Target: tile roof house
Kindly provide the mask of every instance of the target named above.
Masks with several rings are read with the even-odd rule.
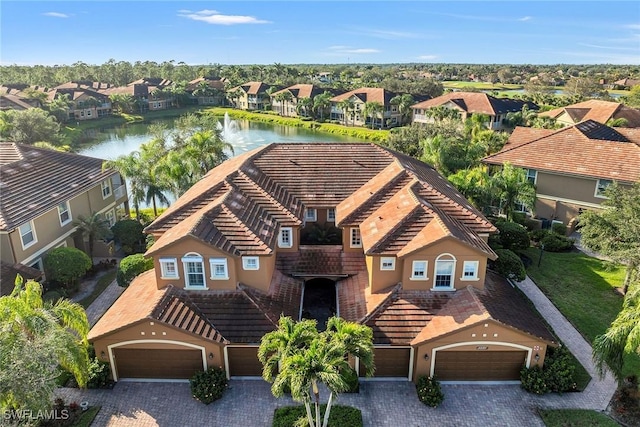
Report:
[[[540,320],[504,280],[486,271],[487,260],[497,257],[487,244],[489,234],[497,230],[450,184],[431,167],[415,159],[370,143],[286,143],[264,146],[231,159],[210,171],[146,229],[156,240],[146,254],[154,259],[154,269],[138,277],[90,331],[89,340],[111,365],[113,378],[188,378],[195,371],[221,365],[229,376],[260,376],[262,368],[256,356],[261,336],[275,329],[280,315],[317,318],[320,325],[331,314],[372,326],[375,337],[376,376],[412,379],[429,372],[443,379],[518,379],[520,367],[543,362],[547,346],[556,344]],[[306,232],[334,230],[338,244],[301,243]],[[456,361],[454,370],[448,360]]]
[[[566,126],[570,126],[586,120],[593,120],[606,125],[609,120],[624,119],[628,122],[625,127],[640,127],[640,110],[626,106],[622,103],[599,100],[588,100],[583,102],[543,112],[538,115],[553,118],[558,122]]]
[[[324,89],[312,84],[297,84],[275,92],[271,93],[271,100],[272,110],[279,112],[284,116],[298,116],[297,105],[300,100],[306,98],[312,99],[317,95],[324,92]],[[290,93],[290,100],[280,100],[278,95]]]
[[[579,213],[586,209],[599,209],[601,202],[605,199],[604,189],[615,180],[624,187],[640,181],[640,128],[612,128],[593,120],[588,120],[559,130],[538,129],[517,127],[501,151],[485,158],[483,162],[490,165],[501,165],[507,162],[526,169],[529,178],[536,186],[537,200],[535,213],[538,217],[560,221],[568,225],[575,225]]]
[[[336,96],[331,99],[331,112],[330,116],[331,120],[337,120],[348,124],[349,122],[355,126],[371,126],[371,120],[373,120],[373,127],[380,129],[398,126],[401,122],[401,114],[397,105],[392,105],[389,101],[398,94],[380,88],[362,87]],[[377,103],[383,106],[382,111],[378,112],[372,117],[365,114],[365,107],[367,103]],[[339,107],[339,103],[344,100],[350,100],[353,104],[353,108],[346,112]],[[345,120],[345,113],[347,117]]]
[[[74,154],[7,142],[0,142],[0,191],[2,195],[0,203],[0,260],[8,265],[21,264],[43,271],[43,258],[50,249],[62,246],[85,248],[84,241],[74,235],[75,228],[72,221],[80,215],[88,216],[93,212],[100,212],[112,223],[121,216],[128,216],[128,201],[125,183],[119,174],[111,169],[102,170],[103,160]],[[95,250],[96,256],[108,256],[108,246],[97,244]]]
[[[68,110],[68,119],[76,121],[91,120],[111,115],[112,109],[111,102],[108,95],[95,89],[76,83],[73,82],[57,87],[48,92],[47,91],[49,102],[62,96],[67,96],[71,104]]]
[[[427,112],[430,108],[441,107],[449,108],[459,112],[460,116],[463,121],[474,114],[483,114],[489,116],[488,128],[495,130],[500,130],[505,128],[504,121],[508,113],[521,111],[525,105],[531,110],[538,110],[538,106],[532,102],[506,98],[496,98],[483,92],[449,92],[449,93],[416,104],[411,107],[413,111],[413,122],[418,123],[428,123],[434,120],[432,119]]]
[[[227,90],[227,96],[231,101],[235,107],[244,110],[264,110],[266,106],[270,105],[270,98],[267,91],[271,86],[263,82],[248,82],[246,83]],[[239,95],[236,97],[233,95]]]
[[[200,77],[189,82],[188,83],[185,89],[191,96],[197,100],[198,105],[225,105],[226,98],[224,93],[227,80],[223,78]]]

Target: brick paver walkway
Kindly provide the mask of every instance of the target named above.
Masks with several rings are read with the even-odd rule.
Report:
[[[560,338],[594,378],[584,392],[538,396],[527,393],[517,385],[462,385],[444,384],[442,388],[445,395],[444,403],[436,409],[426,407],[417,400],[414,384],[408,382],[386,381],[362,381],[360,394],[342,394],[336,403],[358,407],[362,410],[364,425],[368,427],[421,427],[433,425],[446,426],[508,426],[529,427],[544,426],[537,412],[537,408],[575,408],[605,410],[617,385],[610,374],[603,381],[598,378],[591,360],[591,347],[551,303],[529,278],[517,285],[532,301]],[[271,425],[274,408],[293,404],[290,398],[277,399],[272,396],[268,384],[260,380],[232,380],[222,399],[209,405],[204,405],[192,399],[188,383],[119,382],[112,390],[83,390],[66,388],[58,389],[56,394],[68,401],[88,401],[90,405],[103,405],[92,426],[129,426],[133,427],[162,426],[266,427]],[[113,282],[88,310],[98,317],[112,304],[122,290]],[[329,396],[324,391],[323,402]]]
[[[124,292],[125,288],[118,286],[115,279],[100,295],[86,310],[87,316],[90,324],[92,327],[123,292]]]

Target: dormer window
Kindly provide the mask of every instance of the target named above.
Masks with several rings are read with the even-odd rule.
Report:
[[[317,221],[317,212],[315,208],[306,208],[305,211],[305,221],[309,222],[313,222]]]
[[[282,248],[291,248],[293,245],[293,241],[292,228],[290,227],[281,227],[279,231],[278,240],[278,246]]]
[[[361,236],[359,228],[355,227],[350,229],[350,247],[353,248],[358,248],[362,247],[362,243]]]

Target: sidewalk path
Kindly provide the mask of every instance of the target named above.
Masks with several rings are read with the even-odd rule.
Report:
[[[572,393],[561,395],[547,395],[539,406],[553,408],[575,408],[601,410],[606,409],[617,387],[617,383],[609,371],[603,380],[598,375],[592,359],[592,347],[575,328],[560,312],[529,277],[527,276],[524,281],[516,283],[517,287],[522,290],[553,329],[558,337],[591,375],[592,380],[584,391],[580,393]]]
[[[109,285],[93,302],[86,310],[87,315],[90,325],[93,326],[102,316],[121,294],[124,292],[125,288],[118,286],[116,279],[109,284]]]

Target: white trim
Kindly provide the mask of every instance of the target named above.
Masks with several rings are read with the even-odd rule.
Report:
[[[209,258],[210,270],[210,280],[229,280],[229,273],[228,262],[227,258],[223,257],[217,257],[213,258]],[[224,267],[224,271],[225,275],[223,276],[217,276],[214,274],[215,270],[214,266],[221,265]]]
[[[349,247],[352,248],[362,248],[362,235],[361,235],[359,227],[350,227],[349,236]],[[354,233],[357,233],[357,236],[359,240],[359,244],[357,243],[354,244]]]
[[[226,377],[228,381],[230,378],[230,373],[228,359],[228,353],[227,346],[224,346],[223,349],[223,356],[225,367]]]
[[[479,261],[468,260],[464,260],[463,263],[462,270],[462,274],[460,278],[461,281],[479,281]],[[466,277],[465,274],[465,266],[468,264],[474,264],[475,266],[475,272],[474,276],[470,277]]]
[[[56,209],[58,213],[58,217],[60,224],[61,228],[73,221],[69,201],[65,201],[60,203],[59,203],[56,208]],[[68,218],[67,220],[63,222],[61,218],[62,213],[60,211],[60,206],[65,204],[66,208],[66,213],[68,214]]]
[[[283,248],[289,248],[293,247],[293,228],[291,227],[280,227],[278,234],[278,247]],[[283,238],[284,231],[288,232],[288,243],[285,242]]]
[[[179,273],[177,261],[177,258],[173,257],[160,257],[159,256],[158,261],[160,265],[161,273],[161,279],[169,280],[172,279],[179,279]],[[169,263],[173,264],[175,271],[175,275],[173,276],[169,276],[165,274],[166,272],[164,265],[165,263]]]
[[[412,379],[413,374],[413,370],[415,354],[415,347],[412,346],[410,350],[409,372],[408,376],[408,380],[411,381]]]
[[[538,174],[538,170],[536,169],[529,168],[525,168],[525,174],[528,181],[529,181],[529,172],[532,171],[535,173],[533,183],[534,187],[537,183]]]
[[[224,348],[224,357],[227,376],[227,380],[231,378],[228,360],[229,360],[228,355],[228,348],[254,348],[259,349],[260,345],[256,344],[249,344],[247,345],[226,345]],[[235,376],[232,378],[241,379],[258,379],[262,380],[261,374],[257,376]]]
[[[34,245],[38,243],[38,239],[36,233],[34,220],[31,220],[27,222],[18,227],[18,233],[23,251]],[[25,233],[25,235],[30,233],[32,236],[32,240],[25,245],[23,237],[22,227],[28,224],[30,227],[29,232]]]
[[[38,258],[36,259],[27,266],[34,268],[42,272],[44,272],[44,266],[42,258]],[[32,266],[35,264],[37,263],[39,264],[41,268],[38,268]]]
[[[453,254],[449,253],[442,253],[435,259],[434,264],[434,277],[432,290],[436,291],[440,291],[455,290],[455,275],[457,263],[457,259]],[[437,279],[438,273],[437,275],[438,262],[452,262],[452,269],[450,277],[450,282],[449,286],[436,286]],[[453,259],[440,259],[446,256],[447,256]]]
[[[609,181],[609,183],[605,188],[606,191],[606,188],[614,183],[614,180],[606,179],[602,178],[604,179],[597,179],[594,193],[594,197],[597,198],[604,199],[608,199],[608,197],[604,196],[604,192],[600,194],[598,194],[600,185],[600,181]]]
[[[185,280],[185,284],[184,289],[189,290],[206,290],[209,288],[207,286],[206,273],[203,256],[194,252],[190,252],[181,258]],[[190,283],[189,276],[189,272],[187,266],[190,263],[200,263],[202,270],[201,274],[203,283],[204,286],[192,285]],[[197,274],[196,272],[191,274]]]
[[[326,214],[327,214],[326,219],[327,217],[327,222],[335,222],[336,214],[336,209],[334,208],[328,208]],[[333,212],[333,218],[331,218],[330,213]]]
[[[111,367],[113,380],[117,382],[118,380],[116,370],[116,366],[114,360],[113,349],[133,344],[146,343],[151,343],[172,344],[201,350],[203,366],[203,370],[206,371],[207,369],[206,351],[205,347],[179,341],[170,340],[148,339],[142,340],[133,340],[120,342],[113,344],[107,346],[109,361]]]
[[[380,260],[380,270],[383,271],[395,271],[396,261],[395,257],[381,257]],[[385,268],[384,266],[385,262],[391,264],[391,266]]]
[[[317,212],[316,208],[305,208],[304,214],[304,218],[305,222],[316,222],[317,220]],[[308,214],[313,213],[313,215],[311,218]]]
[[[412,261],[411,270],[411,275],[408,280],[423,281],[429,280],[428,275],[428,260],[414,260]],[[416,276],[415,275],[415,263],[424,263],[425,266],[424,271],[424,277]]]
[[[434,375],[437,352],[443,350],[458,347],[470,345],[484,345],[491,346],[489,345],[497,346],[517,348],[518,349],[527,351],[527,356],[525,366],[529,368],[532,351],[532,348],[517,344],[505,342],[497,341],[468,341],[470,342],[465,342],[450,344],[438,347],[432,349],[430,357],[431,357],[430,376],[433,377]],[[476,350],[480,352],[482,350]]]
[[[59,244],[70,236],[76,231],[76,227],[63,235],[59,238],[53,241],[44,247],[34,254],[27,258],[23,260],[17,262],[27,265],[31,261],[41,256],[45,252]]]
[[[243,256],[242,259],[243,270],[250,271],[256,271],[260,269],[260,265],[259,258],[258,256]],[[248,266],[248,261],[251,260],[255,260],[256,264],[255,263],[255,267]]]
[[[374,355],[375,353],[375,349],[410,349],[410,354],[408,370],[408,375],[405,377],[378,377],[379,381],[381,379],[400,380],[399,379],[411,381],[411,377],[413,373],[413,369],[414,347],[412,346],[406,346],[384,345],[374,345]],[[374,375],[375,378],[375,372]],[[372,378],[367,378],[370,379]]]
[[[111,177],[106,178],[106,179],[101,181],[100,183],[102,198],[104,200],[110,197],[113,193],[112,188]],[[108,186],[109,190],[109,194],[105,195],[105,190]],[[105,183],[109,184],[105,187],[104,185]]]
[[[599,209],[605,208],[600,204],[592,203],[581,201],[571,199],[563,198],[548,195],[538,194],[537,193],[537,197],[541,199],[556,201],[589,207]]]

